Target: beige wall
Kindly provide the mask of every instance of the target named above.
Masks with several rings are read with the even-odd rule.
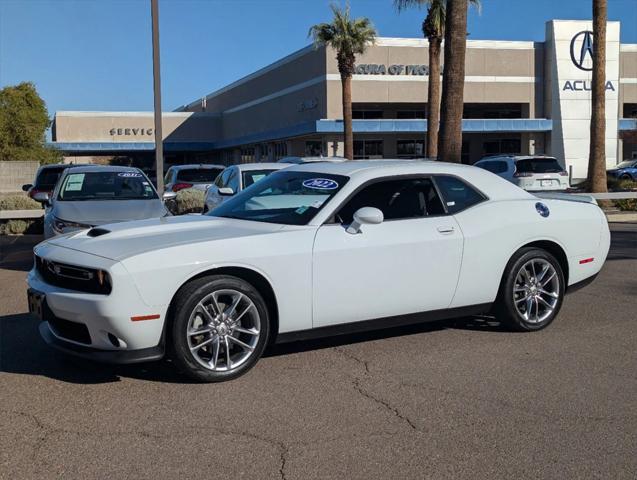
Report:
[[[154,142],[154,120],[152,112],[60,112],[55,115],[54,126],[54,141],[62,142]],[[205,142],[220,136],[220,116],[212,114],[177,113],[163,114],[162,121],[162,132],[165,141],[177,141]]]

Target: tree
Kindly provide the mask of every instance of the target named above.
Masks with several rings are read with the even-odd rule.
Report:
[[[351,19],[349,4],[343,9],[333,4],[331,8],[334,16],[331,23],[321,23],[311,27],[308,36],[312,37],[316,47],[329,46],[335,50],[342,87],[342,101],[344,128],[344,156],[349,160],[353,160],[352,102],[351,91],[351,81],[354,70],[357,55],[363,54],[369,45],[374,43],[376,36],[376,31],[369,19],[365,17]]]
[[[605,95],[606,37],[607,13],[607,0],[593,0],[593,33],[594,45],[592,58],[593,62],[592,79],[592,111],[590,127],[590,142],[588,176],[588,185],[593,193],[607,192],[605,146],[605,132],[606,128],[605,115]]]
[[[35,160],[45,164],[61,160],[60,153],[47,147],[45,143],[45,133],[50,124],[47,110],[44,102],[37,92],[33,82],[24,82],[14,86],[8,86],[0,90],[0,161],[25,160]]]
[[[447,0],[446,19],[445,26],[444,67],[441,108],[441,120],[439,136],[439,155],[444,161],[460,163],[462,146],[462,122],[464,87],[468,0]]]
[[[438,140],[440,117],[440,93],[441,83],[440,78],[441,64],[440,60],[441,46],[445,32],[446,0],[394,0],[394,4],[399,12],[407,8],[414,7],[420,8],[427,5],[427,15],[422,24],[423,36],[428,39],[429,61],[428,99],[427,122],[427,158],[438,158]],[[480,8],[480,0],[469,0],[470,3]]]

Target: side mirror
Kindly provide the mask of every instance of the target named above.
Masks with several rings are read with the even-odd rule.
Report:
[[[33,199],[38,202],[44,204],[49,204],[50,202],[50,197],[48,192],[38,192],[34,194]]]
[[[171,191],[168,191],[163,193],[162,198],[164,201],[171,200],[175,199],[177,195],[176,193]]]
[[[22,191],[26,192],[34,185],[30,184],[26,184],[22,185]]]
[[[234,195],[235,192],[234,191],[231,187],[221,187],[223,188],[218,188],[218,193],[223,196],[230,196]]]
[[[363,207],[354,212],[352,223],[347,227],[346,231],[351,234],[357,234],[362,233],[360,226],[367,224],[379,224],[383,222],[384,216],[382,211],[373,207]]]

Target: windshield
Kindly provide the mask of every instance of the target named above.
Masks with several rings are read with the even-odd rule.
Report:
[[[64,167],[52,167],[46,168],[41,170],[37,177],[36,183],[36,187],[41,189],[48,188],[53,189],[58,179],[62,173],[67,167],[63,166]]]
[[[244,189],[250,186],[260,180],[261,180],[276,170],[272,169],[264,169],[262,170],[255,170],[245,171],[242,173],[243,185]]]
[[[212,183],[223,169],[219,168],[194,168],[190,169],[183,169],[178,171],[177,176],[177,181],[181,182],[198,183]]]
[[[627,161],[623,161],[616,165],[614,168],[631,168],[637,165],[637,161],[633,160],[629,160]]]
[[[557,173],[565,171],[555,158],[550,158],[540,157],[538,158],[524,159],[516,162],[516,168],[517,172],[534,173]]]
[[[158,198],[154,189],[144,175],[138,172],[131,171],[121,172],[101,172],[70,173],[65,177],[58,196],[58,200],[65,201],[98,200],[145,200]]]
[[[344,176],[321,173],[290,171],[279,171],[268,176],[208,213],[211,216],[249,220],[290,225],[306,225],[333,196],[346,184],[349,178]]]

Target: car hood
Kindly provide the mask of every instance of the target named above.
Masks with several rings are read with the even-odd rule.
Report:
[[[165,217],[153,219],[103,225],[99,229],[97,237],[93,231],[89,236],[90,229],[52,238],[46,243],[79,251],[114,260],[120,260],[146,252],[186,244],[267,234],[276,232],[282,229],[283,225],[196,215]]]
[[[94,226],[104,224],[146,219],[165,216],[167,212],[162,202],[158,198],[153,200],[114,200],[88,201],[56,201],[52,213],[56,217],[63,220]]]

